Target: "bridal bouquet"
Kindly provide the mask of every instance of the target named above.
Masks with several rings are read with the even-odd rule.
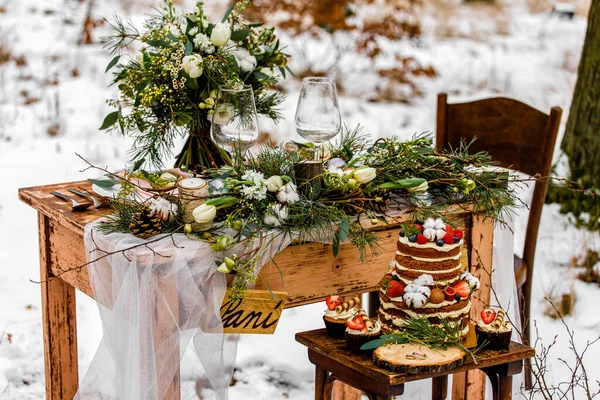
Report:
[[[162,167],[162,159],[170,154],[177,135],[189,135],[183,149],[177,157],[176,167],[199,171],[201,167],[216,167],[230,163],[230,156],[210,141],[210,120],[215,112],[215,103],[219,87],[237,88],[250,84],[254,92],[257,112],[277,121],[281,116],[276,107],[285,99],[281,93],[267,90],[286,75],[288,55],[283,52],[273,28],[263,27],[262,23],[249,23],[240,14],[250,1],[234,3],[219,21],[212,20],[205,14],[203,2],[198,2],[195,12],[183,14],[177,11],[170,0],[165,0],[159,14],[152,16],[146,21],[145,30],[141,32],[117,18],[111,25],[115,32],[106,39],[106,45],[115,56],[106,68],[115,71],[113,82],[120,90],[120,97],[107,102],[118,110],[107,115],[100,129],[115,129],[133,136],[135,140],[132,155],[133,161],[145,160],[154,167]],[[124,55],[133,49],[136,53],[132,57]]]

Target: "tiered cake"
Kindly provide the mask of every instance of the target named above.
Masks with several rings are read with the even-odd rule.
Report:
[[[466,268],[461,265],[462,230],[455,230],[440,219],[429,218],[424,221],[418,221],[414,224],[405,226],[400,235],[394,264],[381,281],[380,294],[381,305],[378,311],[383,333],[389,333],[400,330],[409,317],[426,318],[433,324],[439,325],[444,318],[454,326],[459,325],[463,336],[468,332],[468,318],[471,306],[470,298],[472,291],[479,288],[479,280],[469,273],[462,271]]]

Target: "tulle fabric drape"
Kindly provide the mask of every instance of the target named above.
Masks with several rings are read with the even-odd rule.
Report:
[[[107,253],[118,252],[89,264],[90,283],[99,308],[104,333],[101,343],[80,386],[76,399],[163,400],[179,368],[181,359],[191,342],[206,374],[204,381],[212,388],[216,399],[226,399],[235,361],[237,341],[225,340],[220,317],[220,307],[226,291],[226,276],[216,270],[215,254],[206,242],[189,240],[181,233],[129,250],[125,250],[146,241],[129,234],[116,233],[105,235],[98,231],[98,222],[86,225],[84,237],[88,262],[95,260]],[[286,246],[281,237],[268,242],[272,251]],[[258,242],[249,246],[239,245],[228,252],[242,254]],[[267,262],[270,255],[268,251],[262,261]]]

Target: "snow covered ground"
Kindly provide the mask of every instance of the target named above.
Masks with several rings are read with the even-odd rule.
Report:
[[[130,139],[111,136],[97,130],[108,109],[104,100],[115,94],[104,71],[110,57],[97,45],[77,46],[88,3],[38,0],[0,1],[0,48],[10,51],[15,58],[0,66],[0,271],[0,399],[44,399],[44,377],[39,286],[29,281],[38,278],[37,214],[17,199],[17,188],[83,179],[89,176],[78,172],[84,167],[75,152],[98,164],[118,168],[126,162]],[[348,68],[339,79],[351,95],[340,99],[345,124],[351,127],[361,122],[374,136],[397,135],[408,138],[412,133],[435,129],[435,105],[437,92],[449,92],[451,101],[502,95],[517,98],[547,112],[554,104],[563,108],[563,128],[568,113],[586,26],[585,19],[561,20],[546,13],[530,14],[524,1],[515,0],[501,8],[439,3],[427,6],[423,22],[424,34],[418,47],[405,43],[392,44],[425,63],[431,63],[441,76],[419,82],[424,95],[408,104],[369,103],[362,94],[373,79],[355,80],[367,72]],[[577,299],[574,315],[565,319],[575,332],[578,348],[600,333],[599,287],[573,280],[569,261],[586,247],[600,249],[600,238],[574,229],[552,204],[543,213],[536,262],[533,314],[545,345],[558,333],[558,341],[552,352],[547,380],[555,382],[563,381],[568,371],[558,358],[573,361],[566,334],[559,322],[543,316],[544,296],[555,287],[561,290],[573,284]],[[321,327],[322,304],[286,310],[276,334],[270,337],[245,336],[240,339],[235,385],[230,390],[230,399],[312,399],[313,370],[302,347],[294,341],[294,332]],[[84,295],[77,296],[80,377],[83,376],[101,337],[101,327],[95,303]],[[92,18],[109,17],[116,11],[139,22],[155,2],[148,0],[129,1],[107,0],[95,3]],[[298,88],[297,82],[287,83],[286,120],[277,126],[264,122],[263,128],[279,139],[297,139],[292,123]],[[590,378],[600,377],[600,344],[588,351],[585,360]],[[187,357],[183,366],[184,393],[193,398],[195,364]],[[408,385],[406,398],[429,399],[429,387],[422,385]],[[522,247],[526,212],[517,220],[517,248]],[[312,41],[314,54],[324,50],[322,44]],[[94,33],[95,40],[107,29],[101,26]]]

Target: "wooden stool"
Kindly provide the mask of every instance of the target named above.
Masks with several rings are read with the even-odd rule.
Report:
[[[331,400],[333,383],[338,380],[360,390],[371,400],[387,400],[403,394],[405,382],[433,378],[433,390],[432,399],[441,400],[447,398],[448,375],[469,370],[480,369],[488,376],[492,384],[494,400],[512,399],[512,376],[521,372],[523,364],[523,359],[529,358],[535,355],[535,349],[512,341],[508,350],[495,351],[491,350],[481,351],[478,355],[478,364],[473,363],[471,357],[466,357],[462,366],[440,373],[416,374],[409,374],[393,372],[374,365],[371,354],[357,354],[345,349],[345,340],[328,338],[325,328],[311,331],[297,333],[295,337],[298,342],[308,347],[308,358],[315,366],[315,400]]]

